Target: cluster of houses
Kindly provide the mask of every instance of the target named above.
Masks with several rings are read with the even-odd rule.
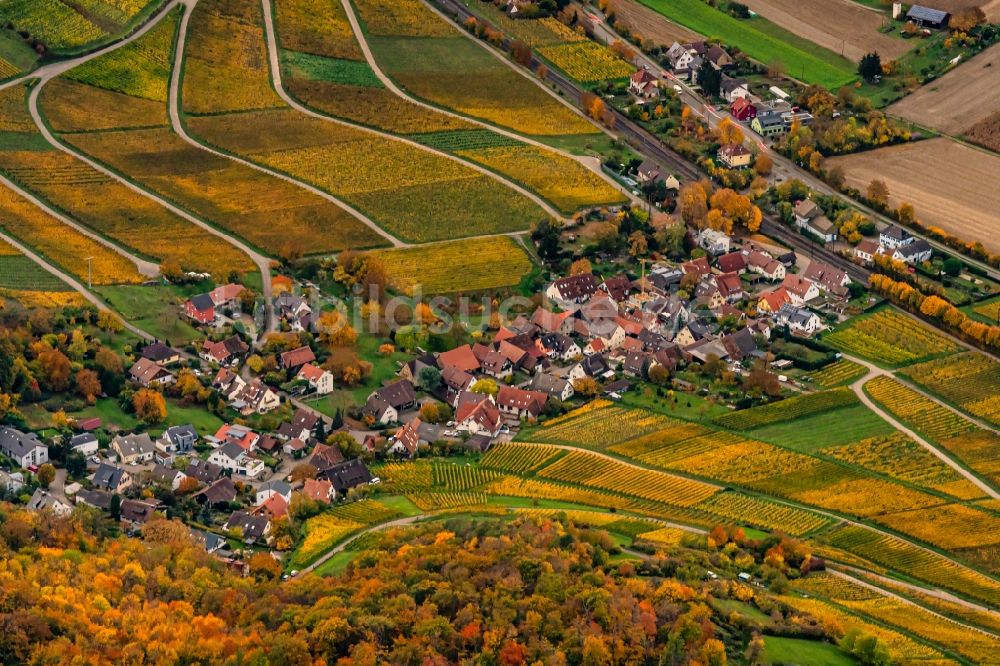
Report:
[[[890,225],[881,231],[878,240],[870,239],[863,239],[854,249],[854,256],[864,264],[871,264],[876,256],[883,256],[912,265],[918,264],[930,260],[933,254],[932,248],[926,240],[917,238],[898,225]]]
[[[466,344],[443,352],[422,354],[400,368],[399,378],[370,394],[363,410],[370,423],[385,426],[400,424],[390,442],[390,451],[405,456],[415,455],[421,447],[442,438],[466,437],[469,446],[482,450],[525,420],[537,419],[550,400],[570,400],[584,378],[593,379],[602,392],[616,398],[635,381],[645,380],[657,365],[670,372],[681,362],[705,362],[713,356],[738,366],[746,361],[767,356],[762,346],[775,326],[786,327],[795,335],[812,336],[824,327],[818,314],[808,307],[814,303],[847,300],[850,280],[843,271],[814,260],[800,276],[789,271],[796,261],[794,253],[775,255],[752,242],[736,248],[727,234],[706,229],[696,239],[709,255],[677,265],[656,264],[637,281],[622,274],[602,279],[588,272],[555,279],[544,292],[552,308],[541,307],[501,327],[489,343]],[[420,420],[421,392],[454,408],[454,419],[444,428]],[[474,390],[481,379],[493,379],[499,390],[494,394]],[[740,302],[756,304],[757,318],[751,318],[735,305]],[[730,316],[737,326],[722,330],[719,321]],[[767,283],[775,286],[764,292],[755,286]],[[427,375],[436,380],[427,386]]]

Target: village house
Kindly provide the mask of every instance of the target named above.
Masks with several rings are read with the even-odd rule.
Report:
[[[509,358],[499,351],[493,350],[489,350],[480,360],[482,373],[488,376],[499,379],[504,379],[510,376],[512,372],[513,366]]]
[[[377,422],[385,425],[399,421],[401,412],[405,410],[414,408],[416,404],[416,394],[413,384],[406,380],[399,380],[381,388],[370,394],[363,410],[364,416],[370,416]]]
[[[271,531],[271,521],[267,516],[255,515],[243,510],[234,511],[223,527],[228,531],[237,534],[245,543],[250,544],[260,541],[267,541]]]
[[[234,481],[229,476],[224,476],[211,483],[206,487],[195,493],[192,497],[197,504],[212,507],[228,504],[235,501],[238,495]],[[218,467],[220,475],[223,471],[221,467],[214,465],[212,467]]]
[[[849,294],[848,285],[852,282],[845,272],[828,264],[817,261],[812,261],[803,274],[804,278],[812,282],[820,289],[829,295],[845,299]]]
[[[264,472],[265,466],[262,460],[251,457],[247,449],[235,442],[228,442],[221,447],[214,450],[208,458],[208,462],[215,464],[235,474],[240,474],[252,479],[257,477]]]
[[[711,268],[706,257],[702,256],[684,263],[680,267],[683,274],[686,275],[692,273],[698,274],[700,276],[711,275]]]
[[[102,462],[92,476],[91,481],[93,487],[99,490],[105,490],[111,493],[120,493],[132,486],[132,478],[128,471],[116,466]]]
[[[545,294],[547,298],[563,307],[585,302],[596,292],[599,284],[595,276],[589,272],[556,279],[546,290]]]
[[[118,435],[114,437],[110,445],[110,449],[115,455],[120,463],[130,465],[152,462],[155,454],[155,446],[148,433]]]
[[[567,375],[567,379],[572,383],[578,380],[586,377],[595,378],[601,378],[607,375],[614,375],[607,360],[603,354],[597,353],[590,356],[586,356],[578,363],[571,367]]]
[[[253,413],[264,414],[279,408],[282,400],[279,395],[257,377],[229,396],[229,405],[244,417]]]
[[[442,384],[445,388],[445,401],[453,407],[460,393],[468,389],[475,381],[475,377],[453,366],[448,365],[442,371],[441,376]]]
[[[186,476],[194,478],[201,484],[210,484],[219,479],[223,472],[223,470],[221,466],[195,458],[190,461],[188,465],[184,470]]]
[[[784,285],[779,287],[769,292],[760,293],[757,304],[757,309],[759,313],[777,313],[783,305],[793,302]]]
[[[561,333],[549,333],[540,336],[537,343],[540,350],[550,358],[562,361],[567,361],[578,357],[582,355],[582,351],[578,344],[573,339],[566,335]]]
[[[169,366],[180,362],[182,359],[180,352],[159,341],[155,341],[144,346],[140,352],[141,358],[147,359],[162,366]]]
[[[121,501],[120,510],[120,521],[127,532],[134,533],[149,521],[156,513],[162,509],[162,504],[156,500],[133,499],[126,499]]]
[[[757,113],[751,121],[751,127],[756,133],[765,138],[783,135],[787,130],[786,126],[780,114],[770,109],[762,109],[758,108]]]
[[[288,516],[289,503],[281,494],[273,494],[266,500],[253,508],[251,512],[256,516],[264,516],[273,521],[274,520]]]
[[[371,473],[361,459],[355,458],[340,463],[319,472],[317,478],[321,480],[328,480],[337,494],[347,493],[351,488],[370,483],[372,479]]]
[[[694,319],[688,322],[686,326],[679,330],[673,341],[682,348],[687,347],[711,336],[711,329],[702,320]]]
[[[875,256],[883,254],[883,248],[879,243],[872,239],[862,239],[854,249],[854,255],[867,266],[872,264]]]
[[[275,315],[279,320],[288,324],[290,329],[296,332],[310,330],[312,321],[312,310],[305,298],[286,291],[278,295],[273,302]]]
[[[180,471],[164,465],[157,464],[150,473],[150,478],[153,483],[161,485],[175,492],[180,486],[182,481],[187,477]]]
[[[480,371],[480,362],[473,352],[470,345],[466,344],[438,354],[437,360],[439,365],[443,372],[446,368],[451,367],[471,374]]]
[[[166,429],[157,441],[157,448],[169,453],[187,453],[193,450],[199,438],[197,431],[191,423],[186,425],[172,426]]]
[[[743,122],[750,121],[756,117],[757,111],[756,106],[746,97],[738,97],[730,104],[730,114],[737,120]]]
[[[726,301],[716,284],[714,276],[709,276],[699,282],[695,289],[693,296],[694,301],[698,306],[714,311],[721,307]]]
[[[794,208],[794,219],[797,228],[808,231],[825,242],[831,242],[837,239],[837,231],[835,225],[825,216],[820,208],[812,200],[806,199],[797,202]]]
[[[335,389],[333,374],[311,363],[307,363],[301,367],[295,377],[296,380],[305,381],[308,383],[314,393],[321,395],[329,394]]]
[[[174,374],[161,365],[144,357],[140,357],[131,367],[128,372],[129,378],[143,387],[148,388],[156,386],[166,386],[175,382],[175,378]]]
[[[731,247],[731,237],[724,232],[706,227],[699,232],[697,236],[697,245],[713,256],[724,255],[730,251]]]
[[[752,333],[749,328],[745,327],[733,333],[722,337],[721,341],[730,359],[736,362],[740,362],[757,352],[757,346]]]
[[[570,382],[565,379],[546,373],[541,372],[534,375],[529,385],[531,391],[544,393],[561,401],[565,401],[572,397],[574,393],[574,389]]]
[[[888,250],[893,250],[899,247],[912,243],[916,238],[905,229],[895,224],[890,224],[880,231],[879,244]]]
[[[926,240],[918,239],[913,242],[898,247],[893,250],[891,255],[893,259],[913,265],[927,261],[931,259],[933,253],[932,248]]]
[[[745,296],[742,281],[739,275],[735,273],[726,273],[724,274],[715,276],[715,281],[720,295],[729,303],[734,303],[742,300]]]
[[[718,161],[730,169],[745,168],[750,166],[752,156],[749,150],[741,144],[733,144],[722,145],[717,152],[717,157]]]
[[[490,396],[466,393],[460,396],[455,416],[456,430],[474,435],[483,435],[492,439],[498,435],[501,429],[503,421],[502,415]]]
[[[922,28],[944,29],[948,26],[951,16],[948,12],[919,5],[911,5],[906,15],[907,20],[912,22]]]
[[[390,439],[391,443],[387,451],[388,453],[403,457],[410,458],[414,457],[422,446],[426,446],[429,443],[422,439],[420,435],[420,428],[422,421],[418,418],[414,418],[396,430],[395,434]]]
[[[323,504],[330,504],[336,494],[332,484],[329,480],[313,479],[304,479],[301,492],[303,496],[313,501],[319,502]]]
[[[548,399],[548,394],[538,391],[526,390],[508,386],[501,386],[496,397],[496,405],[504,415],[513,416],[518,420],[527,419],[536,419],[541,413]]]
[[[80,433],[69,439],[69,446],[72,451],[77,452],[85,456],[90,456],[96,454],[99,449],[99,442],[96,436],[92,433]]]
[[[790,274],[785,276],[782,286],[792,305],[800,306],[820,296],[820,291],[815,283],[800,276]]]
[[[732,273],[741,274],[746,271],[746,259],[742,252],[738,251],[733,251],[718,257],[717,262],[717,266],[722,273]]]
[[[750,98],[749,86],[748,81],[731,78],[723,73],[720,84],[720,96],[728,102],[731,103],[740,98]]]
[[[685,44],[682,45],[675,41],[666,52],[665,56],[674,74],[681,78],[688,78],[697,68],[701,64],[702,60],[701,56],[705,54],[706,50],[704,43],[700,42]]]
[[[196,323],[205,325],[214,323],[216,317],[215,306],[209,294],[205,293],[193,296],[183,304],[183,311],[186,316]]]
[[[772,281],[784,280],[786,273],[786,269],[784,265],[767,254],[758,250],[751,250],[746,257],[747,268],[749,272],[761,275],[766,279]]]
[[[48,447],[40,442],[35,433],[24,433],[10,427],[0,427],[0,453],[8,457],[20,468],[28,468],[37,467],[49,461],[49,454]]]
[[[628,89],[629,93],[639,100],[644,101],[655,99],[659,96],[659,82],[656,76],[643,67],[631,75],[629,82]]]
[[[248,427],[237,424],[223,424],[209,440],[216,449],[229,443],[235,443],[245,450],[250,451],[254,450],[260,439],[260,435]]]
[[[642,185],[654,184],[660,177],[660,170],[658,165],[652,160],[647,158],[640,163],[636,170],[636,180]]]
[[[42,488],[36,488],[33,494],[26,505],[28,509],[34,511],[50,511],[57,516],[64,516],[69,515],[72,511],[72,506]]]
[[[217,309],[231,310],[240,307],[240,296],[245,288],[239,284],[229,283],[224,285],[218,286],[209,292],[209,295]]]
[[[310,347],[306,346],[302,346],[295,349],[283,352],[279,356],[279,364],[281,368],[289,370],[292,375],[301,367],[307,364],[315,362],[316,358],[314,353]]]
[[[807,309],[788,304],[778,311],[776,319],[779,326],[788,326],[789,330],[792,334],[808,337],[814,335],[822,326],[821,321],[817,314]]]
[[[599,286],[599,290],[605,294],[616,303],[620,303],[625,302],[634,290],[632,282],[626,275],[616,275],[605,279]]]
[[[232,335],[223,340],[218,342],[207,340],[203,342],[199,357],[208,362],[217,364],[221,366],[230,366],[237,365],[249,350],[249,346],[237,335]]]

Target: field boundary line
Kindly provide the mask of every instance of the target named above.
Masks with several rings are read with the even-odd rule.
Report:
[[[105,49],[98,53],[78,60],[61,63],[59,68],[48,71],[39,79],[39,83],[33,88],[28,100],[29,110],[33,120],[46,141],[57,149],[86,164],[97,171],[162,206],[177,215],[229,243],[245,253],[253,262],[261,273],[262,287],[262,294],[266,301],[268,325],[264,327],[264,332],[272,331],[275,323],[272,313],[271,290],[270,259],[250,247],[243,241],[217,228],[160,196],[144,188],[82,152],[73,149],[58,140],[47,125],[39,108],[38,99],[45,84],[50,80],[89,60],[122,47],[143,35],[150,30],[175,7],[181,5],[180,0],[175,0],[168,5],[168,10],[162,12],[156,21],[151,21],[127,40],[120,42],[113,48]]]
[[[850,388],[856,394],[863,404],[898,431],[908,436],[967,480],[978,487],[993,499],[1000,499],[1000,493],[989,483],[951,457],[892,415],[863,390],[865,385],[870,381],[882,375],[898,381],[895,375],[861,359],[844,354],[844,358],[860,363],[869,369],[868,373],[851,384]],[[954,412],[964,420],[964,415]],[[940,404],[935,400],[931,399],[936,404]]]
[[[638,201],[630,192],[605,174],[598,164],[594,165],[593,160],[583,156],[574,155],[512,130],[497,126],[477,118],[426,102],[402,90],[381,68],[371,49],[352,4],[351,0],[340,0],[355,37],[369,65],[378,79],[385,85],[387,89],[398,97],[423,108],[476,125],[501,135],[535,147],[551,151],[577,162],[600,177],[631,200]],[[456,26],[435,8],[428,5],[431,10],[450,26],[467,35],[466,31]],[[570,107],[574,113],[579,114],[575,108]],[[521,76],[520,71],[514,70]]]
[[[301,104],[285,91],[281,77],[279,52],[273,17],[271,0],[261,0],[263,9],[265,28],[265,37],[271,74],[271,83],[279,97],[292,109],[304,115],[324,121],[333,123],[378,136],[384,139],[399,142],[425,152],[453,161],[492,179],[525,197],[537,205],[547,214],[556,219],[564,221],[568,218],[542,197],[528,190],[519,184],[502,176],[482,166],[411,140],[367,127],[348,122],[335,117],[319,113]]]
[[[965,629],[978,632],[994,638],[1000,638],[998,635],[977,626],[970,625],[947,616],[935,610],[926,607],[915,601],[890,590],[885,589],[871,583],[855,577],[845,572],[828,568],[827,571],[833,575],[844,579],[878,593],[883,596],[920,609],[935,616],[940,619],[959,626]],[[989,612],[984,607],[976,609]]]
[[[103,300],[83,286],[77,279],[63,271],[39,255],[33,250],[7,234],[4,230],[0,229],[0,239],[12,246],[41,268],[64,282],[75,291],[79,293],[87,300],[99,309],[116,313],[125,328],[146,340],[156,340],[154,336],[132,324],[110,307]]]
[[[69,227],[109,249],[135,264],[137,271],[147,277],[156,277],[160,275],[159,265],[151,261],[139,257],[95,231],[57,211],[34,194],[24,189],[0,173],[0,184],[14,192],[65,226]]]

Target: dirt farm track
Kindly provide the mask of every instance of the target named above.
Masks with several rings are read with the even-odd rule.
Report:
[[[961,134],[1000,109],[1000,44],[996,44],[956,67],[940,78],[924,86],[915,92],[889,107],[889,113],[950,134]]]
[[[967,239],[980,241],[993,252],[1000,252],[1000,188],[996,187],[996,178],[1000,171],[1000,157],[943,137],[829,159],[826,164],[828,168],[839,166],[844,170],[848,184],[864,192],[871,179],[881,179],[887,184],[890,194],[890,204],[896,208],[902,200],[911,203],[916,209],[917,217],[927,225],[935,226]]]
[[[912,42],[880,33],[878,29],[882,24],[885,15],[849,0],[743,0],[750,9],[787,30],[839,54],[843,49],[843,54],[847,59],[857,62],[866,52],[878,51],[884,59],[895,59],[913,47]]]

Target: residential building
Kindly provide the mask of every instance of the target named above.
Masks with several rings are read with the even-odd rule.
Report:
[[[131,367],[128,372],[129,378],[140,385],[147,388],[155,386],[165,386],[171,384],[175,381],[175,376],[163,366],[141,356]]]
[[[168,487],[175,492],[179,488],[182,481],[187,477],[180,471],[167,466],[157,464],[153,469],[150,475],[151,480],[155,483]]]
[[[123,499],[120,505],[120,520],[126,530],[133,533],[137,531],[151,519],[162,506],[159,502],[152,500],[130,499]]]
[[[750,98],[749,86],[748,81],[731,78],[723,73],[720,84],[720,96],[728,102],[731,103],[740,98]]]
[[[656,99],[659,95],[659,82],[656,76],[646,69],[642,68],[635,72],[630,78],[628,87],[629,93],[636,97],[637,99],[645,101]]]
[[[449,366],[468,373],[477,373],[480,369],[480,362],[473,352],[470,345],[466,344],[454,348],[448,351],[439,353],[437,360],[439,365],[443,370]]]
[[[279,366],[293,372],[303,366],[315,362],[316,358],[314,353],[310,347],[303,346],[295,349],[283,352],[279,356]]]
[[[701,276],[711,275],[711,268],[706,257],[699,257],[697,258],[681,264],[680,268],[683,274],[695,273]]]
[[[817,314],[807,309],[788,304],[779,309],[776,319],[778,324],[782,326],[788,326],[790,332],[794,334],[808,337],[813,335],[823,326]]]
[[[791,297],[783,285],[771,291],[760,294],[757,304],[757,309],[759,313],[777,313],[783,305],[793,302]]]
[[[803,274],[803,278],[810,281],[827,294],[841,298],[846,298],[849,294],[847,287],[851,281],[845,272],[826,263],[813,260]]]
[[[0,427],[0,452],[12,460],[14,464],[21,468],[37,467],[49,461],[48,447],[40,442],[35,433],[24,433],[10,427]]]
[[[229,442],[213,451],[209,457],[208,461],[234,473],[243,475],[249,478],[256,478],[264,472],[265,467],[263,461],[250,456],[247,450],[235,442]]]
[[[416,404],[416,394],[413,384],[407,380],[399,380],[381,388],[370,394],[363,410],[366,416],[372,416],[379,423],[388,424],[399,420],[399,416],[402,411],[414,408]]]
[[[0,469],[0,498],[9,498],[18,494],[24,486],[24,475],[19,472],[10,472]]]
[[[869,265],[873,263],[875,256],[883,254],[883,249],[881,245],[874,240],[865,238],[861,240],[854,249],[854,255],[864,263]]]
[[[72,437],[69,442],[69,446],[71,450],[80,453],[85,456],[91,456],[97,454],[99,449],[99,443],[97,437],[92,433],[80,433]]]
[[[216,432],[214,436],[210,441],[214,440],[213,443],[217,448],[229,443],[235,443],[245,450],[250,451],[254,450],[260,439],[260,435],[246,426],[235,424],[223,424]]]
[[[251,544],[260,541],[266,541],[270,535],[271,527],[271,520],[266,516],[252,514],[246,511],[241,510],[233,513],[224,526],[227,531],[238,533],[244,542]]]
[[[541,392],[558,399],[562,401],[566,401],[573,396],[574,390],[570,382],[565,379],[543,372],[539,372],[534,375],[529,385],[531,390],[535,392]]]
[[[730,113],[736,120],[744,122],[749,121],[756,117],[757,113],[756,106],[746,97],[738,97],[730,104]]]
[[[597,290],[599,283],[596,277],[590,273],[580,273],[555,280],[546,290],[545,295],[551,300],[562,305],[580,304],[589,299]]]
[[[697,238],[698,245],[714,256],[723,255],[731,251],[731,237],[724,232],[706,227],[698,233]]]
[[[111,443],[110,448],[120,463],[132,465],[152,462],[156,448],[148,433],[116,435]]]
[[[330,393],[334,390],[334,379],[332,373],[312,363],[307,363],[300,368],[295,378],[299,380],[308,382],[313,392],[320,395],[324,395]]]
[[[786,267],[780,262],[776,260],[766,253],[756,250],[751,250],[746,257],[747,268],[750,272],[761,275],[766,279],[773,281],[784,280],[786,273]]]
[[[158,341],[155,341],[144,346],[140,352],[141,357],[163,366],[168,366],[180,362],[182,358],[180,352]]]
[[[745,297],[745,293],[742,281],[739,275],[735,273],[726,273],[724,274],[715,276],[715,281],[717,289],[721,296],[727,303],[734,303],[740,301]]]
[[[636,179],[641,185],[654,184],[660,177],[660,170],[658,165],[648,157],[640,163],[636,170]]]
[[[757,352],[757,346],[752,333],[749,328],[745,327],[733,333],[725,336],[720,339],[728,355],[733,361],[740,362]]]
[[[484,435],[494,438],[499,434],[503,421],[501,412],[488,396],[483,396],[477,401],[468,402],[464,404],[460,403],[455,414],[456,429],[474,435]]]
[[[334,498],[336,494],[332,484],[329,480],[321,479],[305,479],[303,483],[302,494],[309,499],[315,501],[325,504],[329,504]]]
[[[892,258],[913,265],[927,261],[931,259],[933,252],[931,246],[926,240],[919,239],[912,242],[895,248],[892,253]]]
[[[765,138],[780,136],[786,132],[787,128],[780,114],[770,109],[761,109],[759,108],[756,115],[751,121],[751,127],[756,133]]]
[[[210,507],[228,504],[235,501],[238,495],[235,484],[230,477],[222,477],[215,481],[192,496],[196,503]],[[221,473],[221,467],[219,467]]]
[[[237,391],[229,395],[230,406],[242,415],[246,416],[253,413],[264,414],[280,407],[281,399],[279,395],[258,378],[254,378]]]
[[[395,434],[390,440],[391,444],[388,450],[389,453],[400,456],[411,458],[416,455],[421,446],[426,446],[427,442],[423,440],[420,435],[420,430],[421,420],[418,418],[414,418],[396,430]]]
[[[221,341],[215,341],[207,340],[203,342],[199,357],[208,362],[217,364],[221,366],[233,366],[238,364],[249,350],[249,346],[237,335],[232,335]]]
[[[125,470],[116,466],[105,463],[100,463],[91,480],[93,485],[96,489],[103,490],[113,493],[120,493],[132,486],[132,479],[130,474]]]
[[[190,461],[184,472],[186,476],[195,478],[199,483],[206,484],[210,484],[218,480],[221,476],[224,470],[221,466],[195,458]]]
[[[359,458],[341,462],[318,473],[317,478],[321,480],[329,480],[336,495],[338,493],[343,494],[352,488],[369,483],[372,479],[371,474],[364,462]]]
[[[799,306],[814,299],[819,297],[820,293],[816,283],[797,275],[790,274],[785,276],[782,286],[792,305]]]
[[[197,431],[191,423],[186,425],[174,426],[168,427],[159,438],[159,442],[164,450],[171,453],[187,453],[193,450],[199,438]]]
[[[879,243],[882,247],[893,250],[899,247],[913,242],[916,238],[905,229],[895,224],[891,224],[880,231]]]
[[[203,293],[192,297],[183,304],[183,311],[185,315],[196,323],[201,324],[209,324],[214,323],[216,317],[215,306],[209,294]]]
[[[733,273],[742,274],[746,269],[746,258],[741,251],[733,251],[718,257],[717,264],[720,271],[724,273]]]
[[[717,160],[727,167],[732,169],[739,168],[745,168],[750,166],[752,156],[750,152],[744,145],[732,143],[724,145],[720,147],[717,153]]]
[[[27,509],[35,511],[51,511],[58,516],[64,516],[72,513],[72,507],[67,503],[42,488],[37,488],[34,492],[27,505]]]
[[[496,397],[496,405],[503,414],[515,417],[519,420],[524,419],[535,419],[540,415],[548,398],[547,394],[539,391],[527,390],[509,386],[501,386]]]

